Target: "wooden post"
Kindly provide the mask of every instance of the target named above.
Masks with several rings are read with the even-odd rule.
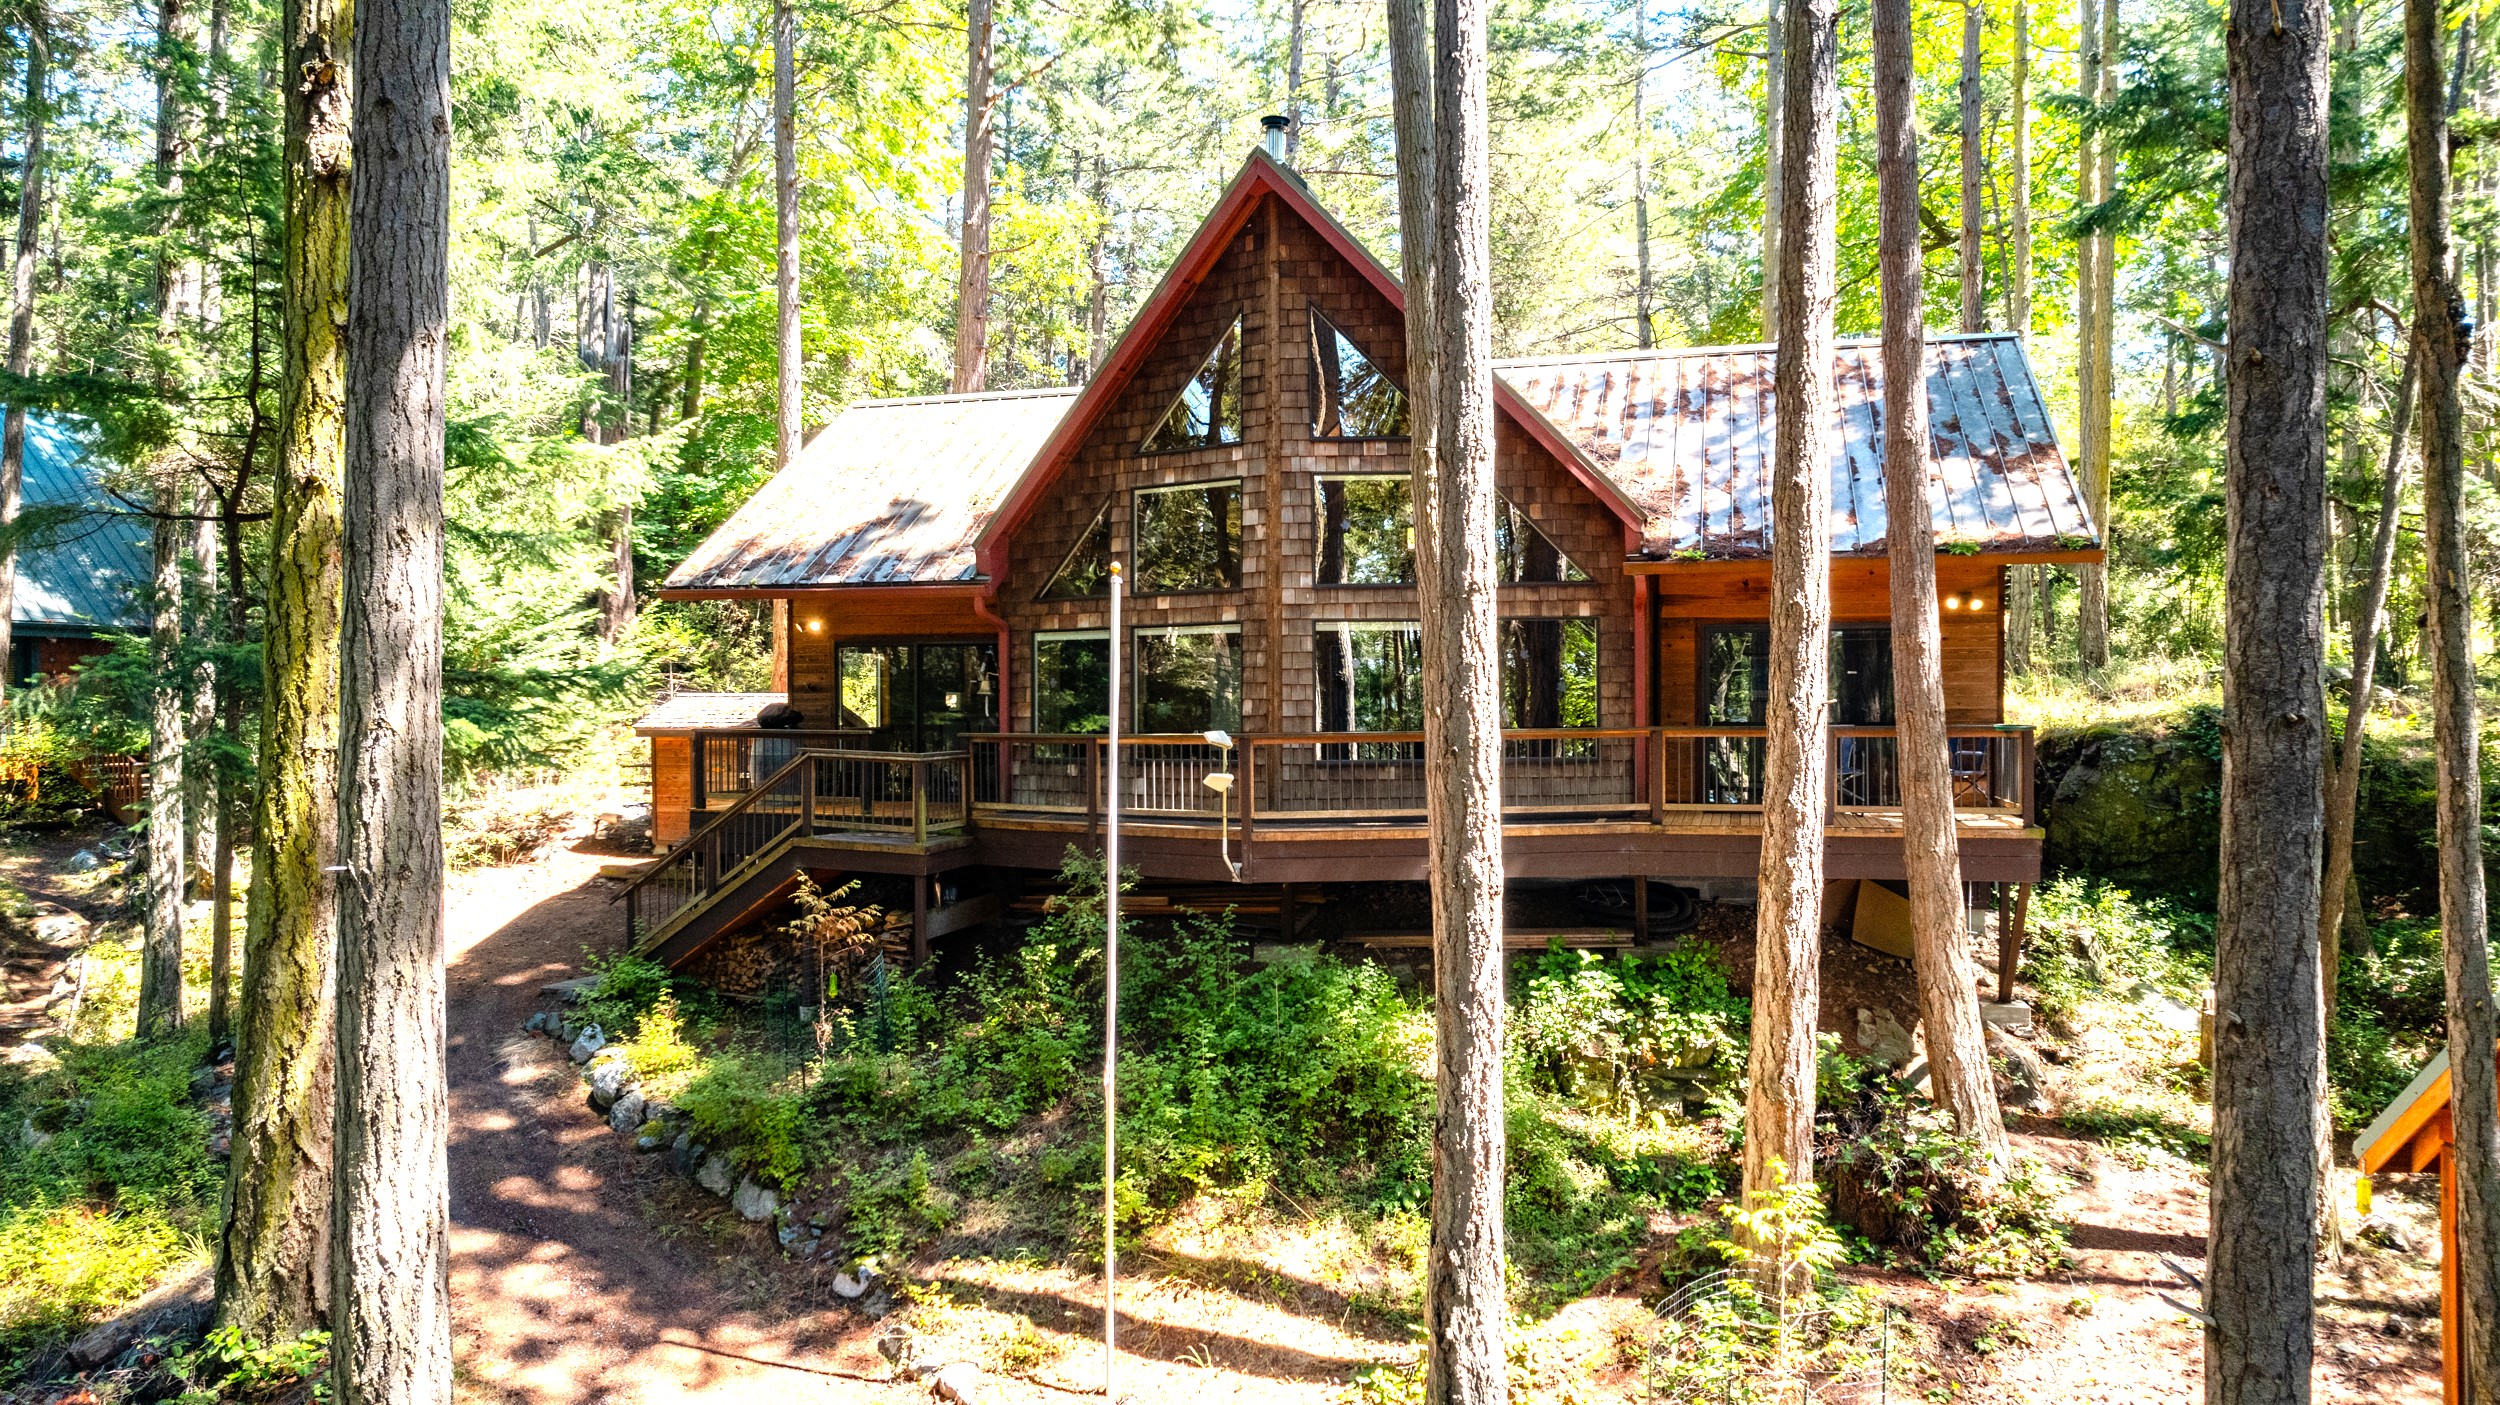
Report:
[[[913,964],[915,969],[925,967],[929,958],[929,938],[928,931],[930,878],[926,875],[916,875],[913,880],[914,902],[913,933]]]
[[[2019,943],[2012,925],[2011,885],[2001,882],[1994,885],[1996,892],[1996,922],[1999,948],[1997,968],[1999,1003],[2009,1003],[2013,998],[2013,981],[2019,958]]]
[[[925,845],[927,840],[927,758],[916,756],[911,763],[912,821],[913,838],[916,845]]]
[[[2013,981],[2019,973],[2020,952],[2027,921],[2027,913],[2031,884],[2016,884],[2011,927],[2001,932],[1999,959],[1999,997],[2001,1002],[2012,1000]]]
[[[690,795],[692,812],[698,815],[708,807],[707,783],[705,759],[708,733],[697,730],[690,737],[691,775]]]
[[[1283,940],[1290,941],[1295,937],[1298,926],[1298,886],[1292,883],[1282,884],[1281,929]]]
[[[1632,877],[1633,938],[1636,943],[1648,941],[1649,931],[1648,876],[1644,874]]]

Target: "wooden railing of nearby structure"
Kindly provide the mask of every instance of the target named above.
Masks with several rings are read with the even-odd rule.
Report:
[[[828,751],[864,749],[859,744],[875,735],[865,729],[772,729],[750,727],[731,729],[693,731],[689,740],[692,763],[691,807],[697,812],[748,793],[760,775],[769,776],[803,750]]]
[[[811,750],[797,753],[628,883],[617,896],[627,904],[628,931],[633,940],[661,927],[709,895],[744,879],[753,864],[769,859],[785,840],[832,833],[883,833],[924,845],[932,836],[963,831],[969,817],[964,752],[917,754]]]

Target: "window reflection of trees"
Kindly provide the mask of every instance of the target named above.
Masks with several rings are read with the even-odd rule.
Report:
[[[1241,443],[1243,435],[1241,369],[1242,324],[1236,317],[1140,449],[1148,453],[1176,451]]]
[[[1132,514],[1134,571],[1133,590],[1138,594],[1237,589],[1240,583],[1241,525],[1239,480],[1222,481],[1138,490],[1134,496]]]
[[[1404,393],[1357,346],[1313,307],[1309,310],[1312,435],[1317,438],[1396,438],[1409,434],[1408,404]]]
[[[1413,529],[1409,478],[1403,475],[1325,476],[1318,477],[1320,531],[1315,579],[1318,584],[1372,585],[1411,584],[1414,580]]]

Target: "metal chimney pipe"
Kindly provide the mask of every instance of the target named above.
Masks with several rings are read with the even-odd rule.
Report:
[[[1285,141],[1292,119],[1282,114],[1272,114],[1262,118],[1263,134],[1262,143],[1267,153],[1271,158],[1281,162],[1285,159]]]

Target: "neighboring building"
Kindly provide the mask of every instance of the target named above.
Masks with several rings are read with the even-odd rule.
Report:
[[[102,487],[99,468],[76,438],[53,424],[30,418],[23,461],[22,500],[26,508],[69,507],[90,510],[94,515],[66,521],[17,553],[9,682],[18,685],[71,673],[85,659],[109,649],[108,635],[146,631],[149,623],[140,595],[152,572],[147,523],[127,513]]]
[[[2352,1144],[2362,1174],[2437,1172],[2439,1179],[2439,1248],[2443,1405],[2463,1405],[2487,1398],[2460,1344],[2465,1307],[2459,1280],[2458,1203],[2459,1188],[2453,1115],[2451,1067],[2447,1050],[2437,1053]]]
[[[1096,842],[1108,676],[1106,570],[1118,559],[1130,581],[1123,689],[1122,857],[1151,879],[1220,880],[1297,884],[1420,879],[1425,872],[1418,630],[1406,474],[1403,295],[1396,281],[1274,159],[1256,152],[1087,386],[867,403],[849,409],[668,577],[665,596],[776,601],[794,732],[682,722],[702,709],[716,722],[757,702],[671,702],[654,717],[656,835],[677,848],[629,894],[641,944],[677,960],[761,909],[797,872],[938,874],[1055,868],[1070,843]],[[1519,877],[1653,877],[1745,885],[1758,868],[1773,399],[1769,348],[1597,353],[1499,363],[1496,398],[1507,865]],[[2030,883],[2040,870],[2028,730],[2003,727],[2001,582],[2009,564],[2099,560],[2099,542],[2016,338],[1941,336],[1929,348],[1938,567],[1965,877],[1974,884]],[[1836,881],[1903,875],[1893,754],[1878,348],[1852,341],[1839,348],[1831,535],[1836,628],[1829,873]],[[917,883],[919,944],[951,926]]]

